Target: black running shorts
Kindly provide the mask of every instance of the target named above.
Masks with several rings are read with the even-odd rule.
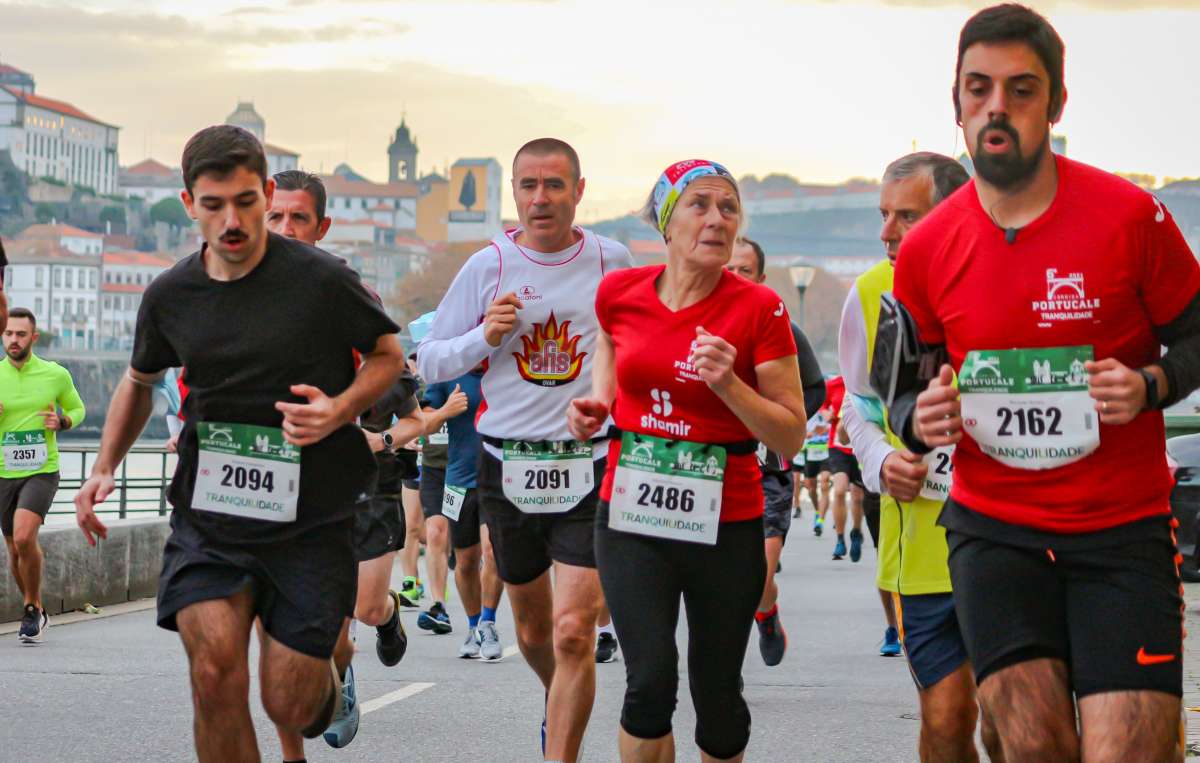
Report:
[[[785,541],[792,521],[792,474],[785,472],[765,472],[762,479],[762,485],[764,496],[764,508],[763,521],[765,538],[779,537]]]
[[[477,486],[480,515],[488,527],[499,576],[506,583],[518,585],[533,581],[550,568],[554,561],[575,566],[595,568],[594,527],[599,485],[603,479],[606,466],[605,457],[594,461],[594,488],[581,502],[568,512],[547,514],[523,513],[507,499],[502,490],[502,462],[484,448],[481,455]]]
[[[0,478],[0,530],[5,537],[12,537],[14,533],[16,510],[21,509],[36,513],[43,521],[47,515],[57,491],[59,480],[59,472],[51,472],[31,475],[23,478]]]
[[[978,683],[1004,668],[1030,659],[1053,658],[1066,662],[1076,696],[1110,691],[1151,690],[1182,696],[1183,595],[1175,561],[1176,549],[1167,517],[1162,517],[1155,537],[1147,537],[1113,546],[1065,549],[1020,547],[948,529],[949,563],[958,619]]]
[[[878,549],[878,541],[880,533],[881,505],[881,498],[880,494],[871,492],[864,487],[863,508],[864,516],[874,547]]]
[[[158,626],[177,631],[176,613],[199,602],[228,598],[250,587],[253,595],[255,614],[259,616],[267,633],[280,643],[303,654],[325,660],[331,656],[345,619],[353,616],[357,587],[357,566],[353,544],[353,519],[315,527],[284,542],[238,545],[216,541],[203,534],[183,515],[177,512],[171,516],[171,533],[166,542],[158,590]]]
[[[841,473],[847,475],[851,484],[861,487],[865,487],[863,481],[859,465],[856,458],[853,454],[831,448],[829,453],[828,466],[828,471],[835,475]]]
[[[451,544],[454,549],[463,549],[473,547],[481,542],[481,521],[477,488],[469,488],[467,492],[457,520],[449,520]]]
[[[356,506],[354,538],[356,558],[359,562],[371,560],[402,549],[405,543],[406,529],[405,517],[398,495],[376,495]]]
[[[441,516],[441,509],[444,497],[445,479],[445,469],[433,467],[422,466],[419,490],[423,516],[427,519],[434,516]]]
[[[823,459],[821,460],[806,460],[803,469],[804,479],[815,479],[823,472],[829,472],[829,459]]]

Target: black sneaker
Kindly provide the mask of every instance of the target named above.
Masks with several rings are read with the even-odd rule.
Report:
[[[776,666],[782,661],[787,647],[787,638],[777,613],[762,619],[755,618],[759,632],[759,645],[762,658],[767,666]]]
[[[595,659],[597,663],[610,663],[614,661],[618,645],[618,641],[612,634],[602,631],[599,635],[595,652]]]
[[[25,606],[19,631],[19,640],[24,643],[36,643],[41,641],[43,632],[48,625],[48,618],[45,612],[31,603]]]
[[[429,610],[420,614],[418,618],[418,625],[421,629],[433,631],[436,635],[444,635],[452,632],[452,628],[449,616],[440,600],[434,604]]]
[[[399,616],[400,602],[399,594],[393,590],[389,590],[389,595],[393,600],[395,606],[392,620],[376,628],[376,646],[377,656],[384,665],[390,667],[397,665],[405,655],[407,647],[407,636]]]

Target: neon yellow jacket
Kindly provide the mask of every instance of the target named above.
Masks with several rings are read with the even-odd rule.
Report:
[[[907,595],[915,595],[951,592],[948,564],[948,551],[944,528],[935,524],[943,506],[941,502],[919,496],[912,503],[901,503],[885,493],[881,498],[879,563],[877,574],[877,584],[879,588]],[[878,325],[881,296],[893,289],[894,268],[889,260],[883,260],[860,276],[856,282],[867,334],[868,368],[871,364]],[[888,442],[898,450],[905,449],[904,442],[888,427],[885,410],[881,420],[869,417],[883,429]]]
[[[37,432],[45,435],[48,459],[42,468],[30,471],[11,471],[5,466],[0,467],[0,478],[15,479],[42,473],[53,473],[59,470],[59,458],[55,432],[46,430],[41,412],[48,410],[52,406],[61,407],[64,415],[70,419],[73,428],[79,425],[85,417],[85,407],[66,368],[54,362],[41,359],[31,352],[28,359],[20,369],[16,368],[7,356],[0,363],[0,404],[4,405],[0,419],[0,441],[10,440],[22,433]],[[3,464],[3,450],[0,448],[0,464]]]

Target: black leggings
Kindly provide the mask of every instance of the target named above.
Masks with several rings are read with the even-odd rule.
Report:
[[[602,585],[625,661],[627,685],[621,719],[621,728],[636,738],[655,739],[671,733],[678,686],[676,631],[682,595],[689,625],[688,658],[689,685],[697,718],[695,743],[706,753],[717,758],[730,758],[745,750],[750,734],[750,713],[739,686],[743,662],[766,575],[761,518],[721,524],[716,546],[658,539],[608,528],[609,506],[602,500],[598,508],[595,541],[597,564]]]

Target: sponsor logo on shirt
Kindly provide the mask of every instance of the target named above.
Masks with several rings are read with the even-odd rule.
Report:
[[[1040,320],[1039,325],[1045,327],[1057,322],[1084,320],[1095,320],[1095,312],[1100,308],[1100,298],[1087,298],[1084,281],[1084,274],[1079,271],[1059,276],[1055,267],[1046,270],[1047,295],[1045,300],[1034,300],[1031,307],[1038,315]]]
[[[542,324],[534,324],[530,333],[521,337],[522,352],[513,354],[521,377],[529,382],[540,386],[553,387],[573,381],[579,376],[586,353],[577,350],[582,334],[572,336],[570,331],[571,321],[565,321],[560,325],[552,311],[547,321]]]
[[[688,352],[684,359],[674,361],[674,367],[676,371],[678,381],[685,383],[690,380],[695,381],[703,381],[695,367],[689,360],[698,345],[697,341],[693,340],[690,345]]]
[[[530,285],[524,285],[517,290],[517,297],[523,302],[541,301],[542,296],[538,294],[535,288]]]
[[[674,410],[670,392],[655,388],[650,391],[652,402],[651,413],[641,416],[641,426],[645,429],[655,429],[680,438],[686,437],[692,427],[685,420],[668,420]]]

